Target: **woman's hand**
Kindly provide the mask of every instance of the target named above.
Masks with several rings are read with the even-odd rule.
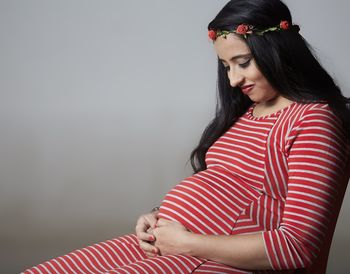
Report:
[[[153,230],[158,220],[157,213],[158,215],[158,210],[142,215],[138,218],[137,223],[135,228],[137,237],[141,248],[145,253],[148,257],[152,257],[156,256],[159,251],[154,245],[155,237],[153,234]]]
[[[157,221],[156,227],[153,231],[153,235],[154,235],[156,239],[154,243],[155,247],[159,248],[159,255],[171,255],[186,254],[187,250],[185,245],[191,233],[190,231],[186,229],[183,225],[175,221],[171,221],[161,218]]]

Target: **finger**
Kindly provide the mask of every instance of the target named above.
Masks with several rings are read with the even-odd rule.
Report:
[[[146,252],[156,254],[158,253],[158,248],[155,247],[148,243],[143,241],[139,241],[140,248],[146,253]]]
[[[147,220],[144,216],[141,216],[138,221],[135,228],[136,234],[138,234],[138,233],[146,231],[150,226],[150,225]]]
[[[138,220],[135,228],[136,232],[136,234],[140,232],[144,232],[145,231],[149,228],[154,226],[158,219],[154,213],[147,213],[149,214],[142,215]]]
[[[153,232],[154,228],[150,227],[151,228],[148,228],[145,232],[149,234],[152,234],[153,236]]]
[[[137,224],[135,227],[136,234],[140,233],[138,232],[143,232],[147,230],[149,228],[144,224]]]
[[[150,227],[154,228],[156,223],[157,223],[158,219],[156,215],[156,214],[153,213],[150,215],[145,216],[145,218]]]
[[[151,253],[147,252],[143,252],[145,253],[147,257],[151,257],[152,258],[158,256],[158,254]]]
[[[141,233],[137,234],[137,238],[140,240],[147,241],[153,241],[155,240],[155,236],[151,234],[144,232],[139,232]]]
[[[140,239],[139,244],[140,248],[145,252],[154,253],[154,254],[158,253],[159,249],[152,244],[141,240]]]

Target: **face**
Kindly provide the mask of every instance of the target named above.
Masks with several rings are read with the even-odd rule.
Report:
[[[226,69],[229,80],[232,87],[239,87],[243,93],[245,93],[253,101],[259,103],[271,101],[279,97],[278,92],[271,86],[267,80],[259,70],[252,56],[249,48],[244,41],[235,34],[230,33],[226,38],[221,36],[216,39],[214,43],[214,47],[217,54]]]

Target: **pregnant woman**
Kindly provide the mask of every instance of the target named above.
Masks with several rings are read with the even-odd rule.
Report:
[[[24,273],[291,273],[295,269],[309,267],[319,255],[333,212],[333,205],[341,198],[340,184],[349,156],[350,117],[349,102],[313,55],[292,19],[290,12],[284,3],[278,0],[233,0],[228,2],[208,26],[208,33],[218,58],[218,98],[216,115],[205,130],[198,145],[191,154],[194,175],[185,179],[168,192],[159,207],[139,218],[136,225],[136,233],[99,243],[51,260],[25,271]]]

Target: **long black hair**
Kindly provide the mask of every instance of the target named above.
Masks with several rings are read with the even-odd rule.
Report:
[[[259,69],[272,86],[285,98],[298,102],[327,102],[334,113],[342,121],[344,129],[348,137],[350,136],[350,100],[342,95],[341,90],[315,57],[311,47],[295,28],[290,28],[290,30],[269,32],[262,35],[249,34],[246,38],[240,37],[246,42]],[[221,61],[218,58],[217,102],[215,116],[204,131],[197,147],[192,151],[190,159],[192,167],[195,173],[206,169],[205,155],[211,145],[236,122],[239,117],[244,114],[252,103],[248,96],[244,95],[238,87],[230,87],[228,76]],[[273,26],[277,26],[282,21],[288,21],[292,25],[292,17],[287,6],[281,0],[230,0],[208,25],[208,30],[232,30],[242,23],[254,26],[259,29],[266,29]]]

